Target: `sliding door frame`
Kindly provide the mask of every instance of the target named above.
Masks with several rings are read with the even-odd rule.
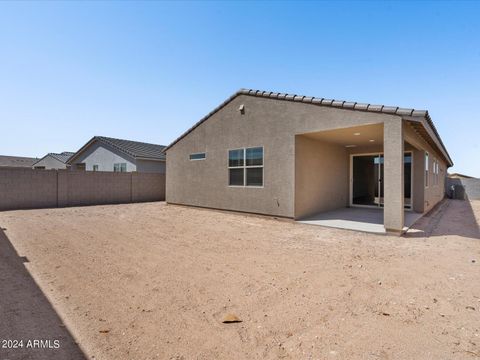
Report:
[[[382,209],[385,207],[381,205],[381,196],[379,198],[379,205],[365,205],[353,204],[353,157],[358,156],[377,156],[383,158],[383,164],[380,166],[384,166],[384,152],[373,152],[371,153],[360,153],[350,154],[349,157],[349,207],[368,208],[377,208]],[[411,158],[411,163],[410,186],[410,205],[406,206],[404,205],[405,210],[411,211],[413,207],[413,200],[414,196],[413,189],[413,180],[414,166],[413,151],[409,150],[408,151],[404,151],[404,155],[409,154]],[[379,168],[379,174],[382,172]],[[380,195],[380,187],[379,189],[379,195]],[[382,193],[381,195],[385,195]]]

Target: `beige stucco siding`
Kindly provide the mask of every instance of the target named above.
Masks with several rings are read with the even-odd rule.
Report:
[[[384,123],[384,179],[383,183],[384,189],[384,225],[386,230],[401,231],[404,225],[404,135],[403,122],[401,118],[396,119]]]
[[[286,141],[285,134],[281,135],[274,118],[269,116],[263,116],[257,112],[258,117],[254,116],[253,106],[247,104],[247,113],[242,116],[237,110],[240,103],[234,101],[196,129],[167,152],[167,202],[175,203],[283,216],[293,216],[293,204],[292,200],[293,186],[293,141]],[[228,150],[231,149],[264,146],[264,188],[241,188],[228,186]],[[189,154],[206,151],[206,160],[189,161]],[[266,129],[261,127],[267,127],[272,130],[272,136],[268,136]]]
[[[167,151],[167,202],[190,205],[291,217],[295,217],[295,135],[361,125],[381,123],[401,119],[397,116],[378,113],[355,111],[291,102],[240,95],[183,138]],[[228,186],[228,149],[241,148],[255,146],[264,146],[264,188],[234,188]],[[206,152],[206,160],[189,161],[189,153]],[[348,197],[348,190],[342,182],[337,182],[338,190],[346,191],[345,196]],[[245,115],[241,114],[238,109],[242,103],[245,107]]]
[[[347,206],[349,202],[348,196],[349,192],[349,155],[345,147],[308,138],[304,136],[297,136],[295,150],[296,154],[295,161],[295,218],[303,218],[323,211],[327,211]]]
[[[434,149],[406,123],[404,123],[404,133],[405,139],[416,148],[414,155],[414,210],[418,212],[426,212],[430,210],[440,201],[444,198],[445,192],[445,180],[447,172],[447,164],[441,155]],[[428,186],[426,186],[425,175],[425,154],[427,151],[429,155],[429,177]],[[433,162],[434,158],[438,161],[439,165],[438,184],[434,183]]]

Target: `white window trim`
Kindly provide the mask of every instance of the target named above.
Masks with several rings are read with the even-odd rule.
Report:
[[[206,152],[196,152],[198,153],[193,153],[189,154],[189,160],[192,161],[201,161],[206,160],[206,156]],[[193,155],[201,155],[199,154],[204,154],[205,156],[203,158],[193,159],[190,157]]]
[[[424,163],[425,170],[424,171],[424,182],[425,188],[428,188],[430,184],[430,169],[429,171],[430,159],[429,152],[425,152]]]
[[[237,188],[264,188],[265,182],[264,175],[265,157],[265,153],[264,146],[247,146],[249,147],[227,149],[227,181],[228,187]],[[246,150],[251,148],[262,148],[262,165],[256,165],[246,166]],[[262,186],[254,185],[247,185],[247,173],[246,168],[262,168]],[[229,152],[235,150],[243,150],[243,154],[244,164],[243,166],[235,166],[231,167],[229,164]],[[243,176],[243,185],[230,185],[230,169],[244,169]]]
[[[127,172],[127,163],[123,162],[121,163],[114,163],[113,166],[113,172],[118,172],[120,173]],[[115,171],[115,165],[118,165],[119,169],[119,171]],[[122,165],[125,165],[125,171],[122,171]]]

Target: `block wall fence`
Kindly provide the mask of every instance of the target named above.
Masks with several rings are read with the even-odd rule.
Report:
[[[165,201],[165,174],[132,172],[128,173],[100,172],[93,172],[62,170],[44,170],[24,168],[6,168],[0,168],[0,210],[6,210],[61,207],[90,205],[126,203],[157,201]]]
[[[451,187],[454,186],[462,186],[463,188],[462,194],[457,194],[456,196],[458,199],[458,195],[466,199],[473,200],[480,200],[480,179],[476,178],[447,178],[446,187],[446,193],[450,196],[452,196],[452,192]]]

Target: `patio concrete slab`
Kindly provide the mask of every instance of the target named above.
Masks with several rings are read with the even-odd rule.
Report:
[[[382,234],[386,233],[383,223],[383,208],[353,208],[343,208],[327,212],[320,213],[299,221],[301,223],[351,230],[359,231]],[[412,212],[414,211],[405,211],[405,224],[404,231],[408,230],[415,222],[423,216],[423,214]]]

